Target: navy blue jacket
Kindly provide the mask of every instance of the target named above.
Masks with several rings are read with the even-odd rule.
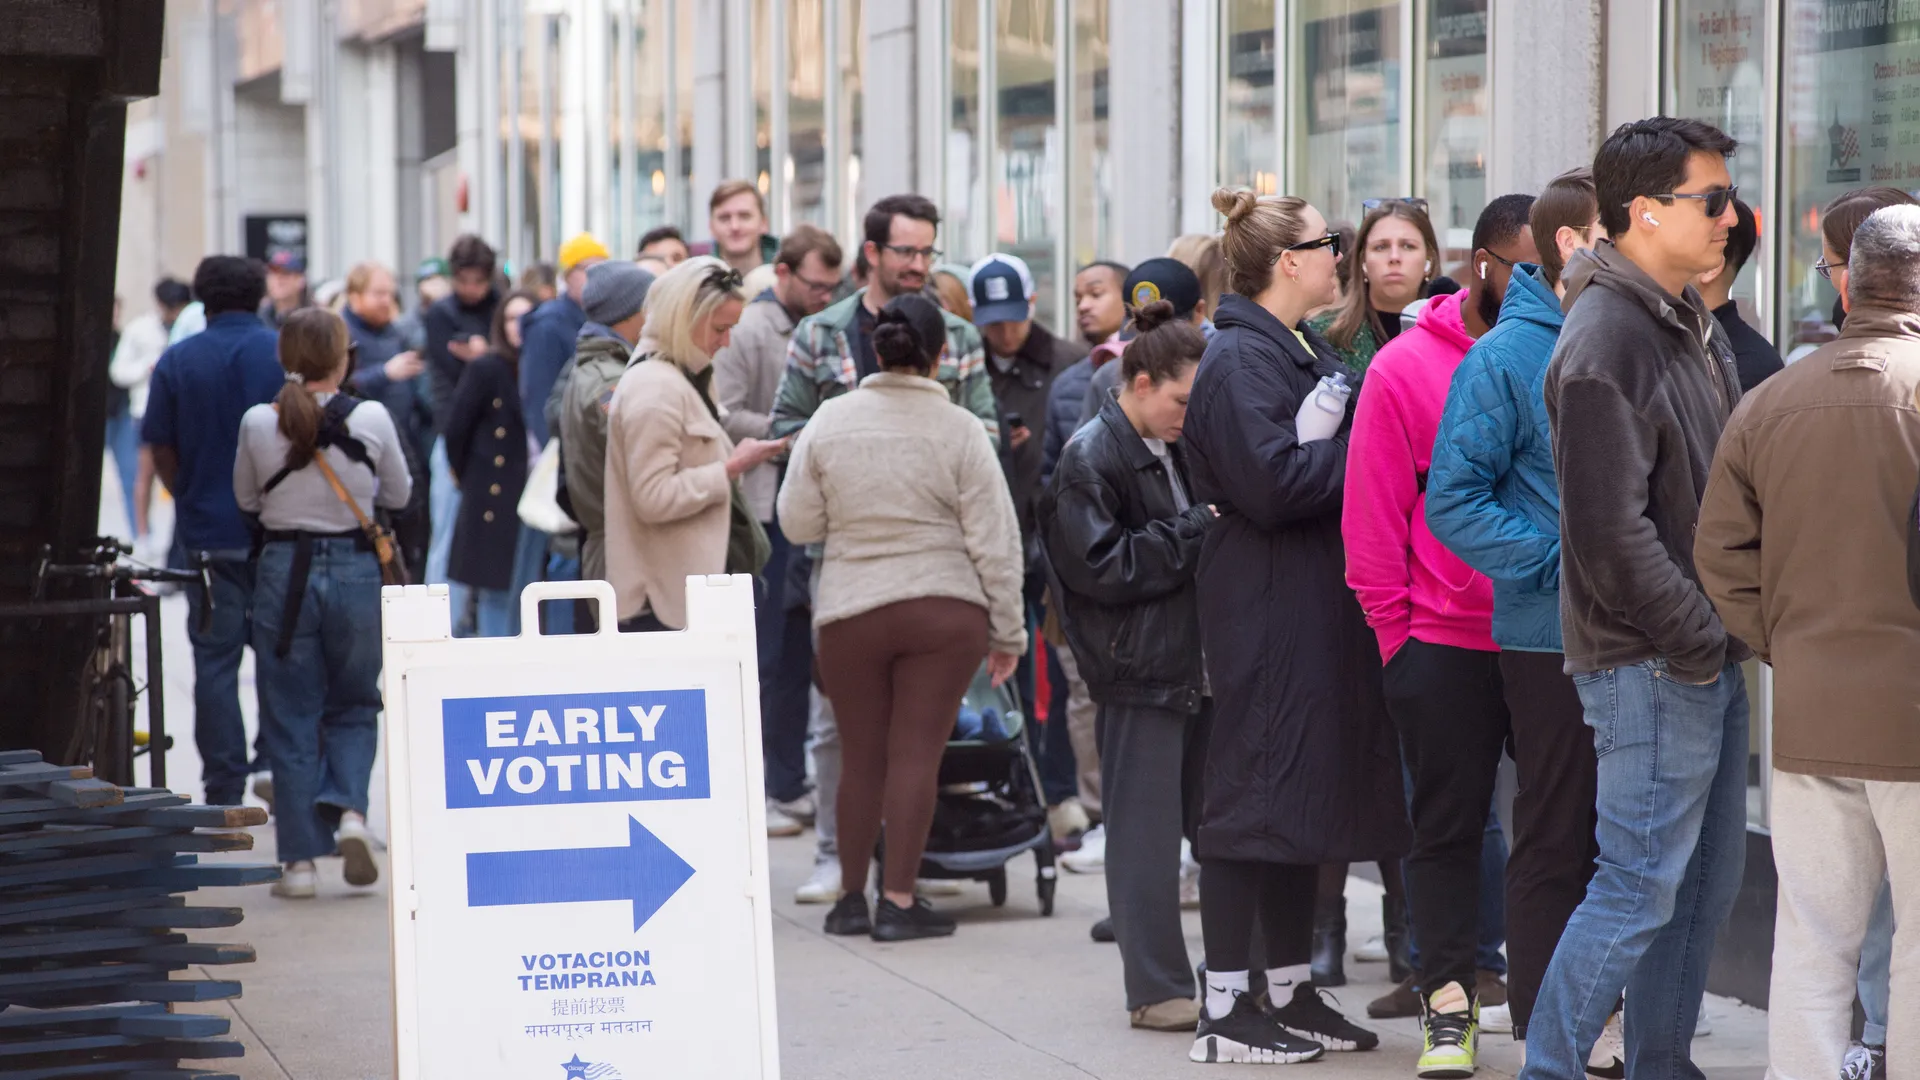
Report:
[[[1093,371],[1091,357],[1084,357],[1056,373],[1049,393],[1044,438],[1041,489],[1049,485],[1063,448],[1079,428],[1083,406]]]
[[[410,470],[417,480],[425,473],[435,434],[431,412],[426,395],[426,372],[408,381],[395,382],[388,378],[384,369],[387,361],[410,348],[406,329],[397,321],[376,329],[362,320],[349,308],[341,312],[352,342],[357,346],[356,365],[350,379],[354,391],[364,399],[379,402],[386,407],[403,439]]]
[[[550,434],[545,415],[545,405],[566,362],[574,355],[577,337],[586,320],[585,311],[563,291],[559,296],[541,305],[522,320],[523,342],[519,367],[519,393],[526,431],[537,445],[544,447]]]
[[[1537,267],[1524,264],[1514,272],[1495,327],[1475,343],[1455,372],[1439,426],[1428,477],[1426,512],[1431,533],[1472,568],[1492,579],[1494,588],[1493,640],[1504,650],[1561,652],[1559,498],[1544,390],[1545,376],[1564,320],[1559,300]]]
[[[286,382],[277,354],[277,334],[263,325],[254,311],[229,311],[210,319],[205,330],[170,347],[155,365],[142,431],[144,443],[173,448],[178,458],[178,472],[172,493],[176,507],[176,537],[187,550],[236,551],[251,547],[251,535],[237,505],[233,478],[242,416],[254,405],[272,402]]]

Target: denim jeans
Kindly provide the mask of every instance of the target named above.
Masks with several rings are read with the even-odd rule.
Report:
[[[1738,665],[1725,665],[1715,683],[1697,687],[1673,679],[1660,659],[1574,676],[1596,747],[1599,863],[1584,900],[1567,924],[1545,976],[1527,1031],[1527,1057],[1520,1080],[1584,1080],[1586,1059],[1623,990],[1626,994],[1627,1075],[1665,1080],[1701,1080],[1689,1054],[1716,932],[1732,910],[1744,868],[1749,710],[1743,674]]]
[[[262,700],[264,745],[274,774],[277,853],[282,863],[313,859],[335,851],[333,833],[342,811],[366,812],[371,771],[378,744],[377,718],[381,707],[381,575],[377,558],[350,539],[314,540],[311,567],[287,657],[274,655],[286,613],[288,587],[295,545],[291,542],[267,543],[260,556],[253,631]]]
[[[553,635],[571,635],[580,631],[577,625],[575,602],[551,602],[542,606],[544,632]],[[581,564],[579,557],[563,556],[549,552],[545,557],[544,577],[534,579],[555,582],[571,582],[580,580]],[[549,534],[538,534],[544,542],[550,540]]]
[[[461,494],[452,477],[444,437],[436,437],[429,458],[429,499],[430,535],[425,584],[448,584],[453,625],[456,636],[469,636],[473,626],[468,612],[473,604],[473,593],[468,586],[450,581],[448,575],[452,540],[461,502]]]
[[[201,628],[206,596],[199,585],[189,585],[188,633],[194,660],[195,743],[202,761],[205,795],[209,805],[239,805],[250,770],[250,756],[240,702],[240,665],[251,634],[250,613],[255,591],[254,572],[244,552],[210,552],[215,558],[211,565],[213,608],[207,627]],[[270,705],[263,693],[259,699],[261,722],[264,729]]]
[[[792,548],[775,522],[763,523],[771,545],[770,560],[756,581],[756,617],[765,792],[768,797],[783,802],[801,798],[807,791],[806,744],[809,721],[808,696],[810,665],[787,662],[788,651],[811,658],[810,612],[802,608],[797,618],[787,610],[785,593],[789,559]]]
[[[522,524],[517,538],[513,572],[513,584],[507,589],[472,588],[475,605],[475,631],[478,637],[518,636],[521,632],[521,599],[524,588],[531,583],[544,580],[548,535]]]
[[[139,433],[140,421],[132,417],[129,411],[123,410],[108,419],[106,429],[106,448],[110,452],[120,485],[126,516],[126,538],[137,539],[134,489],[137,478],[140,443]]]
[[[1886,1046],[1890,987],[1890,977],[1894,924],[1890,883],[1883,883],[1862,942],[1856,992],[1866,1018],[1861,1039],[1863,1043],[1876,1046]]]

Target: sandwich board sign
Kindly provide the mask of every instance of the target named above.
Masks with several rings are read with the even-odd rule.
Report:
[[[753,602],[751,577],[689,579],[687,630],[679,632],[619,634],[612,588],[605,582],[541,583],[525,589],[520,637],[455,640],[446,586],[388,587],[383,594],[387,774],[391,804],[392,920],[398,1080],[613,1080],[777,1078],[778,1064]],[[540,600],[596,599],[602,629],[589,635],[541,636],[537,614]]]

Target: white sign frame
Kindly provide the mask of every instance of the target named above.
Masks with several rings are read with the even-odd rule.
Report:
[[[565,825],[562,831],[518,829],[544,838],[542,845],[509,852],[575,848],[603,843],[606,833],[598,818],[666,821],[722,818],[721,830],[744,830],[746,915],[752,943],[745,947],[741,920],[703,909],[678,914],[695,922],[674,945],[704,939],[756,970],[724,972],[742,990],[727,1000],[695,1003],[716,1025],[707,1038],[732,1046],[757,1037],[758,1050],[735,1053],[728,1064],[677,1034],[635,1036],[644,1075],[778,1079],[779,1064],[752,577],[715,575],[688,578],[686,631],[633,634],[617,632],[613,589],[606,581],[535,583],[521,596],[523,633],[516,638],[454,639],[447,585],[383,588],[385,745],[390,813],[390,901],[397,1080],[472,1080],[471,1061],[459,1072],[436,1064],[437,1047],[425,1044],[451,1022],[422,1008],[428,994],[456,1003],[474,993],[471,969],[434,952],[432,932],[422,942],[422,886],[429,890],[428,917],[450,923],[431,899],[448,890],[447,853],[422,841],[447,839],[432,815],[482,814],[497,822],[543,814],[541,825]],[[705,685],[708,798],[450,810],[443,762],[426,762],[416,746],[439,748],[443,725],[438,711],[421,706],[444,686],[473,687],[473,693],[571,693],[580,687],[564,680],[590,670],[589,690],[647,692]],[[567,636],[539,634],[539,603],[572,598],[598,602],[600,632]],[[541,904],[540,916],[568,921],[583,904]],[[557,1052],[550,1080],[560,1080],[570,1041],[554,1041],[539,1048]],[[591,838],[566,818],[595,814]],[[668,685],[641,685],[666,667]],[[737,862],[716,874],[740,879]],[[739,1071],[744,1058],[758,1063],[752,1073]],[[699,864],[704,858],[682,850],[682,858]],[[757,1012],[757,1026],[741,1012]],[[726,806],[728,793],[742,806]]]

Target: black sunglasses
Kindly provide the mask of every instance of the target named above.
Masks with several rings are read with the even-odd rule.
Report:
[[[738,270],[727,266],[710,268],[703,282],[704,287],[715,290],[731,292],[740,290],[743,286],[743,277]]]
[[[1723,215],[1732,201],[1738,196],[1738,185],[1701,193],[1670,193],[1654,195],[1649,197],[1666,201],[1678,199],[1699,201],[1703,203],[1703,209],[1707,218],[1718,218]]]
[[[1340,233],[1330,232],[1322,237],[1285,247],[1281,251],[1309,251],[1324,247],[1331,247],[1333,255],[1336,259],[1340,258],[1342,246]],[[1275,255],[1276,264],[1279,256]]]
[[[1392,204],[1403,204],[1414,208],[1423,213],[1427,212],[1429,204],[1426,198],[1409,196],[1401,197],[1375,198],[1364,200],[1362,204],[1363,209],[1370,212]]]

